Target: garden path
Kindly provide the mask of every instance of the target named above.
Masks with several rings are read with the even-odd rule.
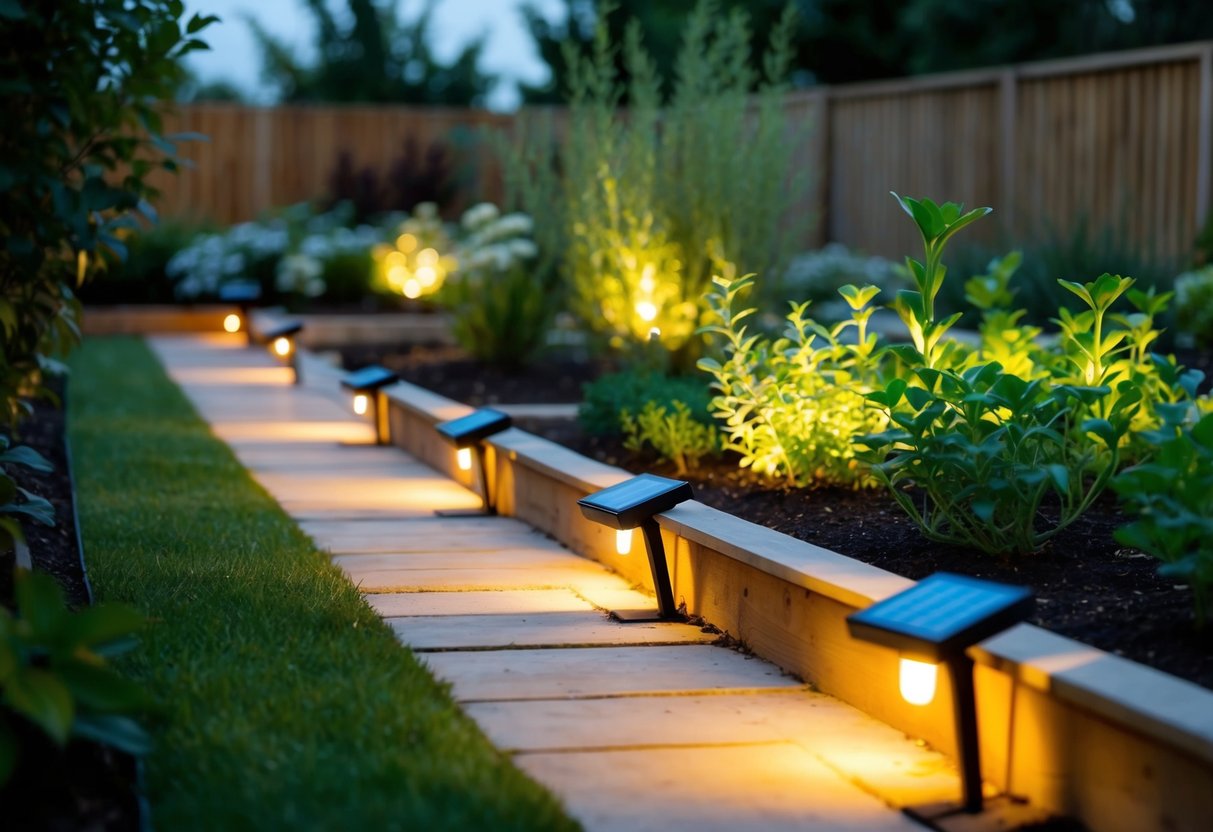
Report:
[[[394,448],[374,447],[370,427],[347,412],[330,375],[311,373],[300,387],[264,351],[246,349],[237,335],[151,338],[158,356],[218,437],[228,442],[244,465],[365,593],[367,600],[436,676],[450,683],[453,695],[496,745],[558,796],[587,830],[665,830],[677,826],[702,830],[910,830],[918,827],[893,807],[953,798],[959,791],[957,776],[942,757],[831,697],[814,692],[765,661],[709,643],[716,637],[686,623],[617,624],[601,609],[654,604],[616,576],[512,518],[436,518],[433,509],[475,507],[478,497]]]

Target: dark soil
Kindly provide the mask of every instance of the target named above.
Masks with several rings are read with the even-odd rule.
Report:
[[[485,365],[468,357],[466,353],[455,347],[430,347],[394,348],[348,346],[341,350],[343,368],[351,371],[375,362],[395,372],[403,379],[439,394],[475,406],[517,403],[578,403],[582,397],[582,386],[605,371],[605,366],[570,359],[556,358],[543,359],[518,371],[510,371]]]
[[[132,757],[92,742],[75,740],[59,750],[41,732],[22,720],[9,723],[20,739],[21,758],[11,781],[0,792],[0,827],[16,830],[90,830],[111,832],[140,829],[142,811],[137,789],[137,767]],[[12,473],[20,486],[51,501],[56,510],[56,526],[49,528],[31,522],[24,526],[34,568],[55,576],[73,608],[91,603],[91,593],[80,554],[65,431],[65,413],[53,402],[38,402],[32,415],[22,424],[15,442],[35,449],[55,466],[51,473],[40,473],[16,466]],[[11,560],[0,569],[4,584],[0,588],[0,600],[11,607]],[[64,385],[60,381],[53,392],[63,401]]]

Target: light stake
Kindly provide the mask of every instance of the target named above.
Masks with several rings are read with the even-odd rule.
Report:
[[[903,698],[912,705],[924,705],[933,701],[938,664],[946,665],[952,687],[953,708],[962,775],[962,802],[905,808],[907,814],[935,829],[947,829],[951,823],[969,830],[986,827],[972,816],[985,813],[991,829],[1009,828],[1007,814],[1014,814],[1016,827],[1027,817],[1040,818],[1027,806],[1006,801],[984,806],[972,661],[966,649],[1024,620],[1035,607],[1032,590],[948,573],[936,573],[908,589],[847,617],[851,637],[899,650],[899,685]]]
[[[511,427],[512,421],[510,415],[494,409],[485,407],[459,418],[438,424],[436,430],[456,447],[457,453],[457,465],[462,470],[469,470],[472,466],[473,455],[478,465],[481,496],[484,508],[476,510],[439,510],[434,513],[444,517],[463,516],[496,515],[495,501],[489,484],[483,440]]]
[[[353,393],[353,410],[358,415],[365,415],[370,409],[375,430],[375,442],[379,445],[389,444],[391,438],[386,397],[382,389],[400,380],[395,373],[379,365],[369,365],[349,374],[340,382],[343,388]]]
[[[262,334],[274,355],[287,360],[292,370],[294,384],[298,385],[302,383],[296,339],[303,328],[303,324],[299,322],[289,322],[267,329]]]
[[[681,619],[674,601],[660,528],[655,517],[694,497],[689,483],[648,474],[642,474],[578,500],[582,514],[591,521],[616,529],[616,550],[621,556],[630,553],[632,532],[637,526],[641,529],[650,565],[658,606],[658,610],[612,610],[611,615],[622,622],[632,622]]]

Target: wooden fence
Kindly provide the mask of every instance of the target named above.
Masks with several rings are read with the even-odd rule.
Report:
[[[1000,223],[982,223],[987,240],[1001,231],[1015,238],[1049,229],[1064,233],[1080,219],[1093,229],[1111,229],[1159,257],[1182,258],[1207,218],[1213,186],[1213,41],[1191,44],[893,81],[838,86],[790,94],[787,104],[790,121],[814,127],[797,150],[798,163],[812,171],[816,186],[802,210],[813,213],[816,224],[805,246],[836,240],[877,255],[896,256],[916,248],[915,231],[888,195],[888,191],[993,206]],[[163,213],[204,215],[225,222],[249,218],[263,209],[324,194],[338,154],[348,150],[359,165],[388,165],[407,138],[453,140],[472,198],[500,198],[500,177],[485,147],[472,141],[481,126],[510,128],[513,117],[476,111],[404,108],[298,107],[263,109],[217,105],[182,107],[172,128],[207,133],[212,140],[186,151],[197,167],[164,186]]]

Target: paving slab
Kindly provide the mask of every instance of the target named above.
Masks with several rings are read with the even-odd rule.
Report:
[[[921,832],[922,828],[852,783],[801,747],[790,742],[701,749],[653,749],[601,752],[518,755],[515,760],[520,767],[560,795],[567,810],[591,832],[669,832],[675,828],[702,832],[751,830],[758,832],[821,830],[861,832],[888,830]]]
[[[498,748],[512,752],[544,752],[578,750],[617,750],[654,746],[707,748],[752,743],[795,742],[863,788],[903,806],[955,799],[958,787],[956,769],[939,753],[907,741],[900,732],[831,697],[810,691],[778,689],[757,694],[732,694],[556,700],[479,702],[464,706]]]
[[[599,591],[615,591],[621,589],[624,583],[618,576],[586,567],[514,568],[501,568],[490,566],[468,568],[367,570],[354,568],[346,559],[335,558],[354,584],[365,593],[447,592],[466,591],[570,589],[583,597],[592,598]],[[352,556],[349,562],[366,556]]]
[[[455,698],[464,702],[479,701],[616,696],[634,694],[713,692],[727,690],[749,691],[776,688],[802,688],[801,684],[783,674],[773,665],[728,649],[704,645],[616,647],[429,653],[422,659],[439,678],[452,683]]]
[[[497,517],[485,518],[447,518],[426,517],[400,521],[367,519],[354,521],[330,520],[302,521],[299,526],[321,547],[340,554],[368,554],[419,551],[427,552],[450,551],[491,551],[501,549],[538,548],[568,552],[558,544],[525,524],[515,520]]]
[[[278,501],[286,511],[296,518],[311,519],[410,517],[429,518],[439,509],[471,509],[481,506],[480,498],[457,483],[434,474],[406,478],[386,476],[348,475],[343,471],[331,472],[329,476],[298,476],[293,473],[254,470],[254,476]]]
[[[485,615],[447,615],[387,619],[401,642],[418,651],[449,650],[479,650],[501,648],[575,647],[613,645],[645,645],[711,643],[718,637],[688,623],[652,622],[623,624],[598,611]]]
[[[518,613],[591,611],[593,606],[569,590],[554,590],[513,591],[425,592],[380,594],[367,595],[366,600],[379,615],[386,617],[449,615],[454,616],[492,615]]]

